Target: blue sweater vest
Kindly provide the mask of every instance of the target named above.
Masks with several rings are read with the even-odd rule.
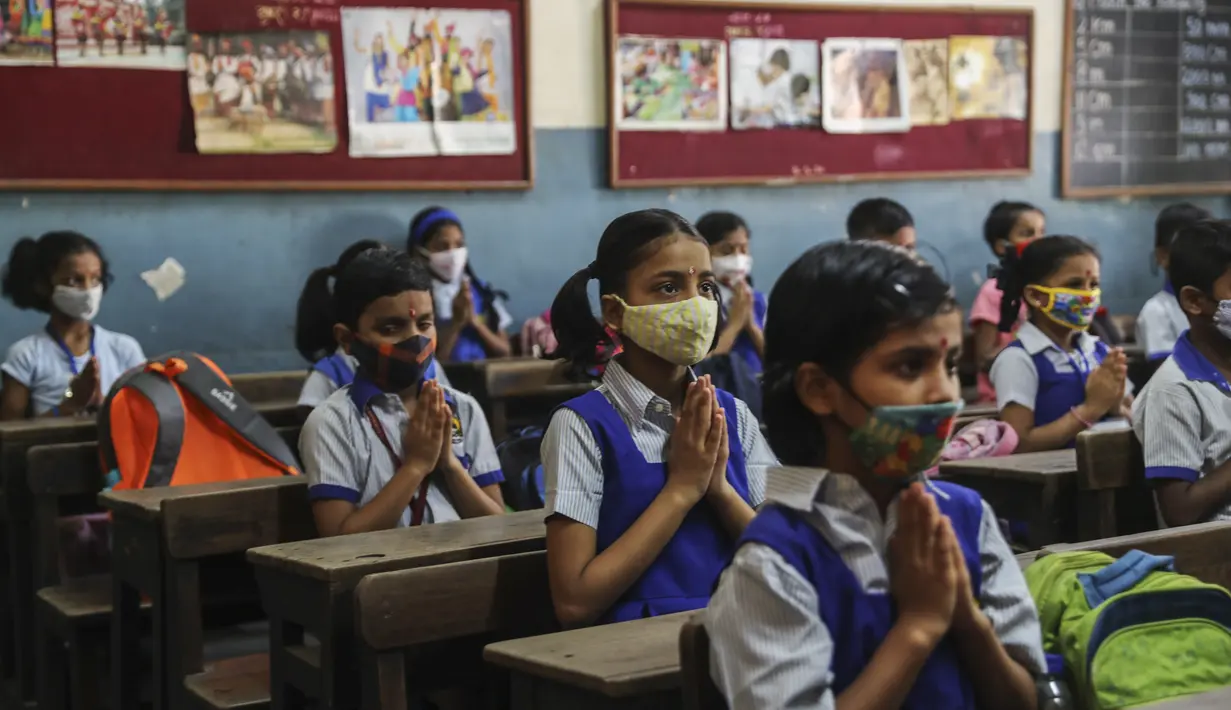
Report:
[[[1049,424],[1063,417],[1074,407],[1085,401],[1085,383],[1090,371],[1083,369],[1086,360],[1080,353],[1077,357],[1069,356],[1074,370],[1070,372],[1058,372],[1055,366],[1048,358],[1046,350],[1030,356],[1038,375],[1038,388],[1034,408],[1034,423],[1035,427]],[[1107,345],[1101,341],[1095,343],[1095,357],[1098,363],[1102,363],[1109,351]],[[1014,340],[1008,347],[1023,347],[1019,340]]]

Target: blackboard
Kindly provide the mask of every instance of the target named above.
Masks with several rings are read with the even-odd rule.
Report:
[[[1231,192],[1231,0],[1069,0],[1066,9],[1062,191],[1065,197],[1182,194]]]

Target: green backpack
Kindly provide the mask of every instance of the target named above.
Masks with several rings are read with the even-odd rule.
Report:
[[[1109,710],[1132,707],[1231,685],[1231,592],[1173,571],[1173,558],[1155,556],[1133,549],[1118,560],[1099,552],[1063,552],[1042,557],[1026,569],[1025,577],[1040,614],[1045,652],[1063,657],[1075,695],[1082,698],[1085,710]]]

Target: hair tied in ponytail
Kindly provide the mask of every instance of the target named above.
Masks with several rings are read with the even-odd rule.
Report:
[[[590,263],[585,269],[589,279],[598,279],[598,264],[596,259]]]

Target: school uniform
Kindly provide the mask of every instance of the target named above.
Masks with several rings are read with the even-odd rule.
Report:
[[[82,371],[93,355],[98,360],[100,389],[105,395],[120,376],[128,370],[143,364],[146,359],[138,342],[130,336],[110,331],[94,324],[90,350],[82,356],[74,356],[59,338],[46,329],[21,339],[11,346],[0,369],[29,390],[32,416],[40,416],[58,406],[63,400],[73,378]]]
[[[307,407],[315,407],[324,401],[341,387],[352,383],[357,366],[357,360],[340,348],[335,353],[314,363],[304,384],[297,405]],[[452,386],[443,370],[434,359],[425,373],[425,379],[434,379],[444,386]]]
[[[768,472],[767,503],[741,537],[736,555],[722,576],[704,619],[711,642],[711,673],[732,710],[774,707],[834,709],[838,696],[855,682],[891,629],[896,613],[889,580],[888,543],[898,524],[898,499],[891,502],[883,521],[875,503],[854,477],[818,469],[781,467]],[[1011,657],[1036,676],[1046,669],[1038,614],[1016,560],[1000,532],[993,510],[974,492],[947,482],[926,482],[941,511],[951,519],[971,579],[972,589],[1002,645]],[[903,710],[972,710],[977,707],[971,678],[949,637],[932,652],[902,706]]]
[[[433,279],[433,296],[438,328],[447,326],[451,319],[453,301],[461,289],[462,279],[452,282],[446,282]],[[487,353],[481,338],[473,327],[467,327],[459,335],[448,360],[454,362],[461,362],[488,359]],[[502,299],[495,297],[491,304],[496,316],[495,329],[502,331],[507,330],[514,320],[505,307]],[[479,318],[487,318],[488,301],[476,282],[472,280],[470,284],[475,312]]]
[[[761,357],[747,332],[741,332],[733,344],[731,352],[740,356],[747,364],[753,374],[759,374],[764,370]],[[758,328],[763,329],[765,324],[768,308],[767,298],[763,292],[753,290],[753,318]],[[733,294],[728,287],[720,285],[720,290],[723,304],[729,303]]]
[[[995,389],[998,409],[1002,411],[1009,404],[1019,404],[1034,412],[1035,427],[1049,424],[1068,414],[1071,409],[1085,401],[1085,382],[1090,373],[1102,363],[1109,351],[1108,345],[1086,331],[1077,332],[1074,352],[1064,351],[1035,325],[1027,320],[1019,328],[1016,339],[999,354],[991,367],[990,378]],[[1125,395],[1133,392],[1132,382],[1126,381]]]
[[[1148,361],[1164,360],[1171,353],[1181,335],[1189,328],[1188,319],[1180,305],[1171,283],[1167,279],[1162,290],[1154,295],[1144,304],[1136,322],[1136,339],[1144,347]]]
[[[359,379],[337,390],[313,410],[304,425],[299,441],[299,449],[309,487],[309,500],[340,499],[361,506],[371,501],[395,476],[398,461],[404,460],[403,435],[410,419],[398,395],[381,391],[365,380]],[[446,401],[452,409],[453,452],[478,486],[483,487],[502,482],[504,478],[486,419],[477,402],[469,395],[446,386],[443,390]],[[437,523],[461,519],[446,484],[439,474],[429,476],[423,523]],[[410,526],[412,519],[412,506],[408,506],[399,520],[399,527]],[[369,407],[381,429],[379,434],[365,412]]]
[[[1176,342],[1173,353],[1159,368],[1140,393],[1133,406],[1133,427],[1144,453],[1145,477],[1152,480],[1178,480],[1194,482],[1231,459],[1231,385],[1219,370],[1195,348],[1186,332]],[[1209,520],[1231,520],[1231,499],[1214,515]]]
[[[607,365],[598,389],[566,403],[554,413],[541,447],[546,489],[546,515],[561,515],[595,529],[599,554],[613,544],[643,513],[667,482],[668,441],[675,425],[670,403],[658,396],[624,369],[617,360]],[[713,586],[735,546],[710,506],[702,500],[688,514],[682,526],[640,579],[600,618],[600,623],[629,620],[702,608],[707,602]],[[777,463],[746,404],[719,390],[719,402],[726,412],[729,450],[727,480],[752,507],[760,504],[764,497],[764,471]]]

